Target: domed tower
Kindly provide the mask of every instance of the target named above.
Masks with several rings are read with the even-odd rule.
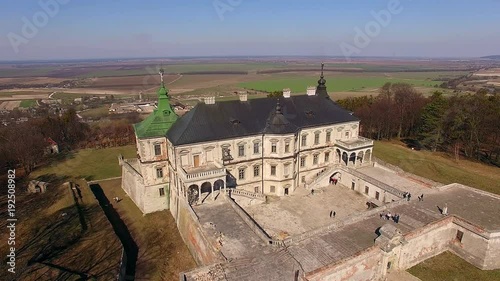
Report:
[[[169,184],[168,159],[166,133],[178,118],[171,105],[167,90],[163,80],[163,68],[159,72],[161,79],[161,85],[157,92],[158,98],[157,108],[143,121],[134,125],[137,149],[137,159],[128,159],[121,162],[122,166],[122,187],[141,210],[144,214],[169,208],[169,195],[170,189]]]
[[[316,89],[316,95],[324,96],[327,98],[329,98],[326,85],[326,80],[324,77],[324,63],[322,63],[321,66],[321,75],[319,80],[318,81],[318,85]]]

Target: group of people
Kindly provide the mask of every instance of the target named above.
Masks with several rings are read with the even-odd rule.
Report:
[[[389,212],[385,214],[383,213],[380,214],[380,218],[386,220],[392,220],[396,223],[399,223],[400,217],[400,215],[398,214],[393,215]]]
[[[338,183],[338,179],[333,177],[331,177],[330,180],[330,184],[332,184],[336,185]]]
[[[408,201],[410,201],[411,197],[412,196],[410,192],[406,192],[404,193],[403,194],[403,198],[407,200]],[[417,197],[419,201],[423,201],[424,197],[424,194],[421,194],[421,195]]]
[[[330,213],[330,218],[335,218],[336,214],[336,212],[332,210]]]

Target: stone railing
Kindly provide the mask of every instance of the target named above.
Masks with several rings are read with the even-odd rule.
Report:
[[[373,140],[369,139],[359,136],[358,138],[357,136],[357,141],[353,142],[347,142],[340,140],[336,140],[336,143],[340,146],[344,148],[350,149],[356,149],[361,147],[372,146],[373,146],[374,142]]]
[[[182,168],[179,169],[180,173],[179,174],[184,181],[185,182],[189,182],[207,179],[209,178],[220,177],[226,176],[226,168],[216,168],[212,170],[209,170],[197,172],[193,172],[191,173],[187,172]]]
[[[427,178],[422,177],[409,172],[404,171],[404,170],[399,167],[386,162],[378,158],[374,157],[373,158],[374,166],[377,167],[377,165],[382,168],[385,168],[393,172],[408,178],[415,181],[420,182],[432,188],[437,188],[443,186],[443,184],[432,180]]]
[[[336,164],[333,164],[335,165],[326,168],[317,174],[316,175],[312,180],[306,181],[306,188],[310,188],[317,184],[319,181],[323,180],[325,176],[328,176],[332,174],[336,169],[338,169],[340,165]]]
[[[245,190],[233,189],[228,189],[230,198],[233,195],[237,195],[255,199],[260,199],[258,200],[266,201],[267,197],[265,195],[258,193],[250,192]]]
[[[223,194],[224,198],[230,205],[233,209],[252,230],[256,235],[268,245],[280,247],[284,247],[285,245],[283,241],[277,240],[272,239],[254,220],[247,212],[232,199],[227,194]]]
[[[404,192],[398,189],[388,185],[371,177],[357,171],[351,168],[343,166],[341,166],[340,169],[345,171],[351,174],[352,175],[362,179],[369,183],[370,183],[389,193],[399,197],[403,199],[403,196]]]

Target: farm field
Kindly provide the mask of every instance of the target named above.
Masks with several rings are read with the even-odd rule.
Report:
[[[20,102],[20,107],[25,108],[29,108],[35,106],[37,104],[36,101],[37,100],[24,100]]]

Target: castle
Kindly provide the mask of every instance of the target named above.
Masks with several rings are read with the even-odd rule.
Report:
[[[500,213],[500,197],[457,184],[445,186],[401,171],[372,158],[373,141],[359,136],[360,121],[329,98],[322,68],[318,86],[307,88],[306,94],[297,95],[285,88],[282,98],[250,99],[243,93],[237,101],[215,102],[215,98],[207,98],[182,117],[176,115],[170,103],[163,79],[158,94],[158,106],[148,118],[135,126],[138,158],[120,160],[122,171],[122,187],[144,214],[169,209],[177,223],[181,235],[200,267],[181,276],[181,280],[382,280],[391,270],[405,269],[446,250],[450,250],[482,269],[500,268],[500,221],[495,214]],[[401,223],[382,219],[382,212],[402,214]],[[425,201],[407,200],[407,193],[425,194]],[[465,211],[464,205],[472,205],[482,216],[472,216]],[[334,207],[339,216],[332,221],[324,214]],[[453,210],[445,217],[433,204]]]

